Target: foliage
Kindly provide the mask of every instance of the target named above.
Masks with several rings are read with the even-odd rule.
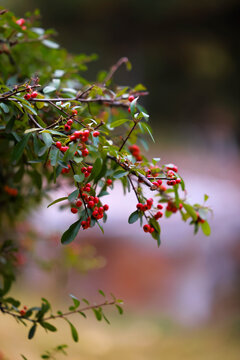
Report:
[[[210,228],[207,222],[208,208],[204,205],[196,204],[192,206],[187,201],[184,181],[179,174],[177,166],[173,164],[159,165],[160,158],[148,160],[139,146],[147,150],[148,146],[145,137],[154,140],[149,122],[149,116],[141,104],[141,97],[148,94],[142,84],[134,87],[115,85],[113,81],[114,72],[124,63],[129,71],[131,65],[127,58],[122,58],[107,72],[101,72],[95,82],[91,83],[83,77],[82,73],[87,69],[87,62],[97,59],[95,55],[70,55],[52,39],[54,32],[40,27],[38,11],[27,15],[26,19],[17,19],[12,13],[2,9],[0,13],[0,65],[1,69],[0,88],[0,148],[1,162],[0,177],[2,185],[1,190],[1,205],[4,209],[0,221],[11,226],[25,212],[47,195],[49,191],[67,181],[72,187],[72,192],[64,197],[54,200],[49,206],[61,202],[73,212],[74,222],[63,234],[61,240],[62,244],[68,244],[74,241],[78,233],[97,225],[104,232],[101,221],[106,223],[109,206],[103,202],[104,197],[118,180],[122,183],[124,194],[132,190],[136,194],[137,210],[129,215],[129,225],[138,222],[160,246],[160,225],[158,221],[163,215],[162,208],[166,205],[165,216],[169,217],[178,211],[185,222],[189,219],[196,233],[200,225],[205,235],[210,235]],[[73,304],[67,312],[52,313],[50,302],[43,298],[41,305],[26,309],[20,307],[20,301],[7,296],[14,278],[15,268],[14,245],[6,238],[1,244],[0,255],[3,260],[0,265],[2,278],[0,308],[3,314],[9,314],[22,324],[31,323],[28,338],[32,339],[39,325],[51,332],[58,330],[49,321],[59,317],[67,320],[74,341],[78,341],[78,335],[74,325],[68,320],[68,315],[76,312],[85,317],[85,310],[92,310],[98,320],[108,321],[103,311],[104,306],[115,305],[121,315],[122,310],[117,299],[107,300],[98,305],[89,305],[88,300],[82,299],[88,304],[81,309],[79,300],[72,295]],[[155,196],[155,200],[146,196],[145,189],[150,189]]]

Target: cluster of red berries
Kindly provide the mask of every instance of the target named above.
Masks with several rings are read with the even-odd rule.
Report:
[[[159,211],[154,215],[154,217],[156,220],[160,219],[163,215],[164,214],[160,211]],[[161,210],[163,209],[163,206],[160,204],[158,204],[157,207],[159,210]]]
[[[177,211],[182,209],[183,206],[182,203],[179,203],[178,209],[176,206],[173,202],[169,201],[167,204],[166,210],[170,212],[176,213]]]
[[[167,173],[167,177],[170,178],[174,178],[172,179],[167,181],[167,185],[173,186],[180,183],[181,182],[181,178],[176,178],[176,176],[175,172],[177,171],[177,167],[175,166],[173,166],[173,169],[175,170],[168,170]]]
[[[71,167],[68,163],[68,166],[67,164],[68,168],[63,168],[61,171],[62,174],[66,174],[70,172]]]
[[[20,310],[20,314],[21,316],[25,316],[28,308],[26,307],[28,306],[24,306],[23,309]]]
[[[130,146],[129,145],[129,150],[134,157],[135,157],[136,161],[142,161],[142,156],[140,154],[140,148],[136,145],[135,144]]]
[[[16,188],[12,188],[7,185],[4,186],[4,191],[8,194],[15,197],[16,196],[18,195],[18,190]]]
[[[153,204],[153,200],[154,199],[150,198],[148,200],[147,198],[146,204],[138,203],[136,206],[138,210],[144,212],[151,209]]]
[[[27,93],[27,94],[24,95],[25,100],[28,100],[36,98],[38,95],[39,94],[35,91],[32,91],[32,90],[31,86],[28,85],[26,89]]]
[[[89,166],[87,167],[83,167],[82,166],[81,171],[84,175],[86,179],[89,175],[90,175],[93,168],[93,166]]]
[[[108,210],[109,208],[109,207],[106,203],[105,205],[98,207],[97,206],[92,210],[94,210],[92,214],[93,217],[98,220],[103,218],[104,214],[104,212]]]
[[[16,23],[18,25],[23,29],[21,30],[26,30],[26,26],[24,25],[25,23],[25,19],[23,18],[21,18],[17,20]]]
[[[144,232],[148,233],[146,232],[153,233],[155,231],[154,227],[150,226],[152,225],[147,224],[143,226],[143,227]]]
[[[159,180],[153,182],[152,184],[159,188],[160,188],[162,184],[162,180],[161,179],[157,179]]]

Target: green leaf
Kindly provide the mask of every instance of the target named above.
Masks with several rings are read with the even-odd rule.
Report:
[[[0,105],[0,106],[4,112],[5,113],[9,113],[9,108],[5,103],[1,102]]]
[[[75,190],[71,193],[69,194],[68,198],[69,202],[73,202],[77,198],[79,194],[79,190],[77,189]]]
[[[60,202],[68,199],[68,197],[62,197],[60,198],[59,198],[50,203],[47,207],[48,208],[53,205]]]
[[[206,202],[209,198],[209,197],[206,193],[204,196],[204,202]]]
[[[143,122],[139,122],[138,124],[140,128],[143,133],[146,132],[149,134],[153,142],[155,142],[154,137],[153,138],[151,127],[147,124]]]
[[[55,147],[52,147],[50,151],[49,157],[51,165],[52,166],[56,166],[58,157],[60,153],[59,149]]]
[[[79,298],[78,300],[74,295],[70,294],[70,297],[72,298],[74,305],[75,310],[80,304]]]
[[[78,183],[82,183],[85,178],[84,174],[82,173],[78,175],[76,175],[78,174],[74,175],[74,180]]]
[[[72,224],[67,231],[64,232],[61,239],[61,243],[64,244],[68,244],[72,242],[76,237],[79,231],[81,225],[81,221],[79,218],[79,220]]]
[[[110,126],[112,128],[118,127],[119,126],[131,120],[127,119],[120,119],[118,120],[117,120],[111,123]]]
[[[17,162],[18,162],[22,155],[26,146],[31,135],[32,134],[27,134],[25,135],[24,135],[21,141],[15,146],[13,151],[12,153],[11,160]]]
[[[99,292],[99,294],[105,297],[106,297],[105,293],[101,290],[97,291]]]
[[[71,333],[72,337],[75,342],[78,342],[79,339],[77,330],[76,329],[72,323],[67,319],[65,317],[65,320],[69,323],[71,331]]]
[[[51,93],[55,91],[56,91],[56,87],[52,86],[47,86],[43,89],[43,93],[46,94]]]
[[[122,307],[116,304],[117,305],[115,305],[118,310],[119,314],[122,315],[123,314],[123,310]]]
[[[47,330],[48,330],[52,332],[56,332],[57,330],[57,328],[51,324],[47,322],[40,322],[40,325]]]
[[[28,360],[22,353],[21,356],[23,359],[24,360]]]
[[[202,230],[204,234],[204,235],[209,236],[211,233],[211,229],[209,223],[206,221],[205,220],[202,224],[202,222],[200,223],[201,225]]]
[[[30,329],[28,335],[28,339],[32,339],[34,336],[36,331],[37,325],[38,324],[34,324]]]
[[[192,206],[188,204],[184,203],[183,202],[183,206],[187,213],[191,216],[194,221],[196,221],[198,217],[196,212]]]
[[[51,135],[48,133],[44,133],[46,132],[42,133],[42,137],[44,142],[47,147],[47,148],[51,147],[51,146],[53,142]]]
[[[136,109],[137,105],[136,105],[139,98],[140,97],[137,97],[131,102],[130,107],[131,114],[134,118],[134,116]]]
[[[117,171],[113,174],[113,177],[116,179],[123,177],[123,176],[127,176],[128,175],[128,171],[123,170],[119,170]]]
[[[139,218],[139,211],[137,210],[134,212],[129,216],[128,223],[131,224],[135,223]]]
[[[102,320],[102,312],[101,308],[97,309],[94,308],[92,309],[94,313],[97,320],[100,321]]]

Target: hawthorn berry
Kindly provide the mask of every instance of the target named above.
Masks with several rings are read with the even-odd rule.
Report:
[[[29,100],[31,97],[32,96],[28,93],[24,95],[24,99],[27,100]]]
[[[130,114],[131,112],[131,108],[129,106],[128,111]]]
[[[110,186],[112,184],[112,180],[111,179],[107,179],[106,183],[108,183],[106,184]]]
[[[105,212],[106,211],[109,209],[109,205],[107,204],[106,203],[103,207]]]
[[[62,146],[61,142],[59,141],[58,140],[55,144],[58,149],[60,149]]]
[[[17,20],[16,23],[17,25],[22,26],[25,24],[25,19],[23,18],[21,18]]]
[[[76,109],[72,109],[72,115],[77,115],[78,113]]]
[[[94,131],[93,133],[93,137],[98,137],[100,134],[100,132],[98,131]]]
[[[162,204],[159,204],[158,203],[157,208],[161,210],[162,208],[163,210],[163,208]]]
[[[92,208],[94,205],[94,201],[90,200],[88,203],[88,208]]]
[[[138,203],[136,206],[138,210],[143,211],[143,204],[142,203]]]
[[[33,91],[31,95],[31,98],[36,98],[38,95],[39,94],[35,91]]]
[[[78,209],[73,207],[72,206],[71,211],[74,215],[75,214],[78,212]]]
[[[129,102],[132,102],[134,100],[134,96],[132,95],[131,94],[128,98]]]
[[[82,156],[85,157],[89,154],[89,152],[87,148],[86,148],[82,150]]]
[[[71,119],[70,118],[67,122],[67,125],[71,126],[73,124],[73,120]]]
[[[149,226],[151,225],[147,224],[143,226],[144,233],[145,232],[149,232],[151,227]]]
[[[25,316],[26,315],[26,311],[24,309],[20,310],[20,312],[21,316]]]
[[[65,131],[70,131],[71,129],[71,127],[67,124],[64,125]]]
[[[77,200],[76,202],[76,206],[79,207],[83,206],[82,205],[82,201],[81,200]]]

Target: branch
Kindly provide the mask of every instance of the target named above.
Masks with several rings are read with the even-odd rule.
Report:
[[[127,63],[129,61],[127,57],[124,57],[120,58],[116,64],[112,66],[108,74],[104,80],[104,83],[108,82],[113,76],[114,74],[122,64]]]
[[[138,122],[135,121],[133,126],[128,134],[124,140],[122,144],[119,149],[119,153],[121,151],[127,141],[134,130]]]

